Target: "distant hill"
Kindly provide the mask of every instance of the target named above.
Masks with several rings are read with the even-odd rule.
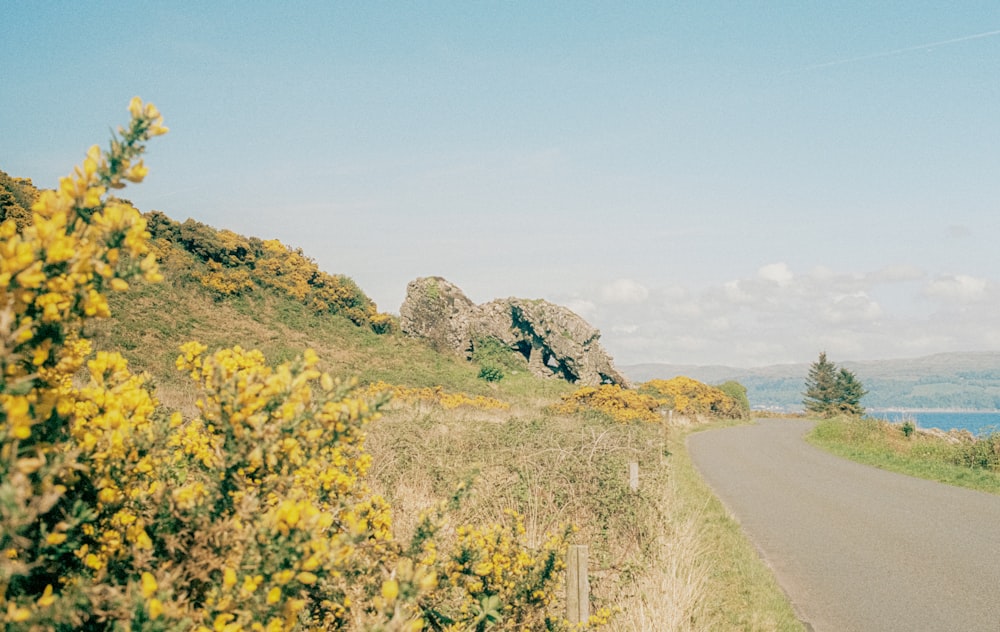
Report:
[[[854,372],[869,392],[861,402],[869,409],[966,409],[989,410],[1000,409],[1000,352],[963,352],[938,354],[915,358],[860,362],[841,362],[837,364]],[[656,364],[624,365],[621,369],[634,383],[656,378],[667,379],[681,374],[711,384],[735,380],[746,386],[751,404],[755,409],[789,411],[802,409],[802,394],[809,363],[787,364],[748,369],[720,366]]]

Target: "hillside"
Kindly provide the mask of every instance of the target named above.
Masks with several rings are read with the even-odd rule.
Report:
[[[421,343],[399,333],[394,317],[379,312],[374,302],[348,276],[324,272],[303,252],[273,240],[245,236],[190,220],[176,221],[159,211],[144,213],[164,278],[163,283],[134,285],[127,293],[111,293],[108,298],[112,319],[95,321],[90,332],[96,349],[119,350],[135,369],[149,372],[161,386],[187,382],[174,366],[180,344],[195,339],[213,349],[237,345],[261,350],[270,362],[283,362],[310,348],[316,349],[325,370],[344,377],[356,377],[361,383],[384,382],[415,387],[444,386],[473,394],[498,394],[512,398],[525,391],[552,397],[571,389],[564,382],[532,379],[527,372],[511,371],[499,386],[478,378],[479,367],[454,355],[438,353]],[[13,177],[0,170],[0,221],[10,218],[21,224],[31,218],[28,209],[40,193],[29,179]]]
[[[212,623],[284,608],[280,600],[293,576],[274,551],[274,542],[304,571],[293,575],[299,596],[310,594],[322,571],[344,602],[313,601],[331,609],[333,629],[375,629],[360,619],[345,622],[348,591],[358,617],[379,618],[388,601],[417,598],[414,591],[404,595],[395,576],[417,580],[426,565],[441,569],[419,583],[423,616],[439,630],[451,611],[457,624],[504,610],[499,630],[528,629],[569,629],[560,622],[567,612],[558,555],[569,541],[588,544],[594,627],[617,612],[608,629],[719,629],[763,621],[771,629],[798,629],[793,613],[768,572],[685,459],[684,430],[672,431],[664,423],[623,423],[606,414],[559,410],[555,405],[575,388],[564,380],[536,378],[517,355],[503,348],[471,362],[400,334],[395,319],[382,313],[348,277],[324,273],[300,250],[152,212],[143,215],[117,197],[74,206],[69,239],[127,216],[133,240],[148,242],[160,263],[162,282],[141,250],[117,251],[125,236],[90,242],[77,252],[98,252],[103,259],[74,258],[71,248],[56,252],[38,234],[62,236],[51,227],[68,221],[49,205],[59,195],[36,190],[30,181],[1,175],[0,220],[8,219],[6,257],[27,266],[35,256],[51,276],[6,275],[12,283],[32,283],[38,297],[65,282],[63,261],[92,266],[72,277],[82,283],[104,283],[98,265],[121,267],[129,281],[116,276],[91,303],[67,304],[93,345],[93,353],[50,326],[41,332],[54,337],[15,355],[22,367],[64,371],[56,383],[94,406],[58,408],[47,421],[9,435],[23,447],[38,427],[57,434],[70,425],[80,436],[43,444],[60,456],[40,466],[59,467],[64,453],[83,460],[73,476],[90,504],[100,527],[80,530],[63,520],[44,527],[70,530],[44,538],[47,546],[63,546],[69,564],[96,598],[139,594],[138,609],[113,614],[116,620],[189,616]],[[343,509],[323,513],[345,523],[329,535],[376,543],[368,553],[401,557],[396,571],[388,558],[359,562],[354,581],[343,583],[342,554],[319,560],[322,544],[309,544],[315,559],[266,529],[306,525],[306,501],[256,492],[257,486],[300,475],[313,466],[335,474]],[[116,544],[134,537],[136,551],[150,547],[173,561],[155,565],[147,554],[121,560],[115,578],[89,572],[105,562],[75,540],[96,533]],[[37,581],[26,589],[25,605],[50,604],[68,619],[91,616],[80,600]],[[129,488],[130,507],[150,520],[141,538],[118,511],[108,490],[148,474],[156,484]],[[240,600],[222,599],[218,617],[189,595],[207,590],[240,592]],[[210,357],[180,346],[195,339],[210,353],[236,346],[261,350],[267,361],[234,350]],[[529,573],[497,564],[487,587],[479,561],[500,559],[537,569]],[[73,345],[74,364],[49,353],[52,339]],[[481,376],[479,361],[505,369],[497,382]],[[325,402],[322,415],[304,412],[314,390]],[[395,395],[378,420],[373,410],[386,390]],[[106,444],[121,454],[93,459],[88,451]],[[121,362],[103,351],[122,353],[132,371],[149,375],[132,379]],[[638,465],[642,484],[634,490],[625,472]],[[20,622],[34,616],[27,606],[6,613]],[[314,360],[327,375],[297,373]],[[42,211],[35,221],[27,210],[38,197]],[[253,593],[263,579],[281,584]],[[143,453],[120,446],[142,440]],[[430,550],[415,571],[412,558]],[[136,403],[145,417],[123,409]],[[337,379],[362,384],[355,392]],[[309,526],[326,524],[310,513]],[[127,475],[107,468],[134,467]],[[297,361],[307,347],[317,353]]]
[[[861,402],[869,409],[903,408],[908,409],[968,409],[987,410],[1000,409],[1000,352],[965,352],[961,353],[945,353],[915,358],[860,362],[837,362],[841,366],[854,372],[869,392]],[[746,386],[751,404],[754,408],[786,411],[801,410],[802,390],[809,365],[804,363],[745,369],[730,367],[657,364],[644,364],[621,367],[629,378],[636,381],[685,375],[712,384],[734,379]]]
[[[188,220],[180,224],[155,211],[147,215],[166,281],[110,298],[114,319],[98,326],[93,332],[100,347],[121,349],[136,367],[152,372],[158,380],[175,381],[173,364],[180,344],[193,338],[214,349],[236,345],[260,349],[271,362],[282,362],[309,348],[316,350],[324,367],[338,376],[357,378],[362,384],[381,381],[411,387],[444,387],[476,395],[498,395],[515,398],[526,390],[551,396],[570,390],[567,383],[531,379],[527,371],[513,371],[497,386],[478,378],[479,367],[453,354],[442,354],[400,333],[393,317],[378,312],[374,303],[348,277],[321,272],[301,251],[289,249],[278,242],[245,237]]]

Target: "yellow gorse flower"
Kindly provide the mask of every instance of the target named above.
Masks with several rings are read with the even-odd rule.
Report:
[[[622,423],[627,423],[635,421],[652,422],[662,421],[662,417],[657,411],[661,404],[655,398],[615,385],[603,385],[599,386],[585,386],[564,397],[561,403],[553,407],[555,412],[566,414],[573,414],[583,410],[594,410]]]
[[[236,348],[211,351],[195,341],[182,345],[176,365],[199,389],[194,418],[162,412],[146,375],[134,374],[121,354],[93,350],[83,334],[89,320],[109,317],[108,292],[129,292],[138,282],[162,279],[143,215],[107,194],[146,177],[144,142],[167,131],[156,107],[137,98],[129,102],[130,124],[120,129],[106,152],[95,146],[57,189],[38,194],[30,223],[0,223],[0,463],[11,504],[0,517],[4,553],[0,558],[0,624],[24,628],[98,627],[218,630],[373,629],[422,630],[432,612],[443,614],[460,629],[474,629],[478,603],[504,609],[503,629],[562,629],[551,612],[568,531],[551,536],[539,550],[527,548],[520,518],[512,514],[506,524],[459,528],[453,541],[446,536],[444,504],[426,514],[411,542],[399,542],[393,534],[390,505],[365,484],[373,460],[365,450],[366,426],[376,420],[390,390],[402,401],[430,401],[443,407],[507,408],[506,402],[433,389],[407,389],[379,384],[365,390],[324,373],[314,351],[272,367],[259,351]],[[377,323],[373,304],[354,308],[356,288],[348,280],[317,273],[314,263],[277,242],[262,242],[259,268],[270,283],[320,309],[335,305],[356,322]],[[239,287],[247,281],[220,261],[202,283]],[[223,235],[237,254],[241,252],[237,237]]]

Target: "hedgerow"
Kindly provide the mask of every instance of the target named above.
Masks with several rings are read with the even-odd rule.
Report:
[[[385,396],[365,396],[353,382],[337,380],[319,370],[317,355],[309,350],[290,362],[271,367],[259,352],[238,347],[211,352],[196,341],[183,345],[176,367],[190,376],[200,392],[195,418],[161,410],[147,375],[133,374],[120,354],[102,351],[94,354],[82,331],[89,320],[109,317],[108,292],[126,292],[132,283],[161,280],[146,220],[130,205],[111,196],[109,192],[145,178],[144,142],[167,131],[156,108],[135,98],[129,105],[131,120],[104,152],[93,146],[81,167],[35,201],[31,221],[19,227],[14,218],[0,225],[0,410],[0,620],[6,629],[276,630],[311,629],[394,630],[559,630],[570,626],[554,613],[568,529],[552,534],[538,550],[527,548],[518,515],[498,525],[448,527],[448,503],[427,510],[409,542],[393,538],[390,506],[364,482],[372,460],[365,450],[365,427],[378,418]]]

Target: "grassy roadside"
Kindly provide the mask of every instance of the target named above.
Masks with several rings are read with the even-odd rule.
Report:
[[[701,562],[709,570],[703,589],[706,618],[714,624],[706,629],[778,631],[805,630],[796,617],[790,603],[774,577],[744,534],[741,528],[695,470],[686,447],[687,436],[706,427],[694,427],[675,433],[670,442],[674,513],[679,521],[689,520],[694,522],[702,555]]]
[[[901,425],[868,418],[836,418],[819,421],[807,438],[809,442],[839,456],[884,469],[916,477],[1000,495],[1000,471],[987,467],[974,466],[977,461],[990,462],[995,443],[1000,444],[996,438],[976,442],[953,440],[917,432],[906,435]]]
[[[371,475],[397,512],[394,522],[402,534],[413,527],[408,518],[450,491],[459,482],[474,477],[471,495],[464,502],[457,518],[471,522],[492,522],[509,509],[524,514],[528,541],[537,542],[560,524],[571,523],[579,527],[573,541],[590,546],[592,608],[609,607],[615,612],[607,628],[613,631],[803,630],[776,581],[733,520],[694,470],[684,442],[690,430],[651,424],[620,424],[595,416],[555,415],[536,405],[516,405],[509,411],[445,410],[435,407],[397,407],[372,428],[368,444],[376,466]],[[632,460],[640,465],[640,487],[637,493],[628,489],[627,464]]]

